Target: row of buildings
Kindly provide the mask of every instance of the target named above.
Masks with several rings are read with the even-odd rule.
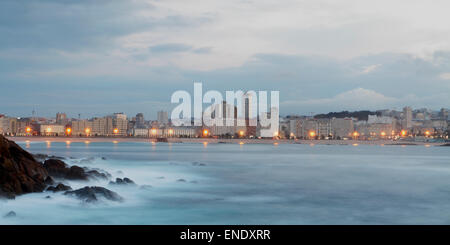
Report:
[[[68,118],[65,113],[57,113],[56,117],[51,119],[34,117],[28,118],[19,118],[9,117],[0,114],[0,134],[23,136],[54,136],[91,137],[207,137],[233,138],[237,137],[254,138],[260,137],[261,128],[250,123],[251,119],[248,112],[245,117],[245,126],[239,126],[235,124],[231,126],[187,126],[176,127],[171,124],[166,111],[158,111],[156,120],[146,120],[141,112],[134,117],[129,118],[123,113],[116,113],[107,116],[88,119],[78,119]],[[274,136],[278,138],[301,139],[348,139],[352,138],[367,139],[406,137],[448,137],[449,125],[449,114],[447,109],[442,109],[438,112],[425,109],[414,110],[406,106],[402,111],[390,110],[381,110],[373,113],[363,120],[352,117],[343,117],[317,118],[313,116],[288,116],[280,119],[279,130]],[[224,125],[226,120],[234,115],[236,120],[237,108],[229,108],[225,102],[220,110],[214,110],[223,114]]]
[[[331,117],[333,118],[319,118],[300,116],[292,116],[284,120],[279,125],[283,135],[287,138],[313,139],[348,139],[352,138],[365,139],[390,138],[403,137],[414,137],[418,136],[429,137],[448,137],[449,125],[449,115],[447,109],[442,109],[437,113],[427,109],[422,109],[414,110],[410,107],[405,107],[402,111],[388,110],[380,110],[368,116],[367,120],[360,120],[351,117],[341,118]]]

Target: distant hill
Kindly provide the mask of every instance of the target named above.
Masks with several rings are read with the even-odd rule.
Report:
[[[356,118],[359,120],[363,120],[367,121],[369,115],[379,115],[379,113],[365,110],[361,111],[357,111],[353,112],[346,111],[336,112],[332,112],[325,114],[318,114],[313,117],[317,119],[326,118],[330,119],[334,117],[337,118],[342,118],[351,117]]]

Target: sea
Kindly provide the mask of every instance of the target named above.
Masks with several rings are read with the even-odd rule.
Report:
[[[100,199],[97,203],[85,203],[76,198],[58,193],[47,192],[22,195],[13,200],[0,200],[0,224],[105,224],[109,225],[174,224],[180,225],[193,224],[275,224],[306,224],[310,225],[333,224],[450,224],[450,147],[415,145],[398,146],[390,145],[248,144],[224,144],[125,142],[17,142],[29,152],[64,157],[66,164],[104,170],[112,174],[112,179],[128,177],[138,186],[124,186],[110,185],[108,180],[92,180],[87,182],[64,181],[74,189],[86,186],[102,186],[116,192],[125,199],[122,203]],[[4,217],[9,211],[15,211],[16,217]]]

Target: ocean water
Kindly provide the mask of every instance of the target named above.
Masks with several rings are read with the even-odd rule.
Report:
[[[115,177],[129,177],[137,183],[139,187],[126,187],[108,186],[108,181],[65,182],[75,188],[90,186],[104,186],[124,197],[125,201],[120,203],[103,200],[95,204],[85,204],[74,198],[57,193],[37,193],[20,196],[14,200],[0,201],[0,224],[450,224],[450,148],[433,146],[317,145],[284,144],[276,145],[250,144],[218,144],[102,142],[96,143],[18,142],[22,146],[31,152],[67,157],[66,163],[106,170]],[[10,211],[17,212],[17,217],[2,217]]]

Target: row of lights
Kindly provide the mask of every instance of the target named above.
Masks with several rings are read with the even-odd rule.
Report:
[[[403,137],[407,136],[408,132],[405,130],[401,130],[400,135]],[[312,138],[316,137],[316,132],[314,131],[310,131],[309,134],[310,137]],[[360,136],[360,133],[356,131],[352,133],[353,138],[354,137],[356,137]],[[379,134],[383,137],[385,137],[387,135],[386,132],[383,131]],[[426,136],[430,136],[431,134],[431,132],[427,130],[425,133]],[[392,131],[392,136],[396,135],[395,134],[395,131]],[[371,133],[371,135],[376,136],[376,133]]]

